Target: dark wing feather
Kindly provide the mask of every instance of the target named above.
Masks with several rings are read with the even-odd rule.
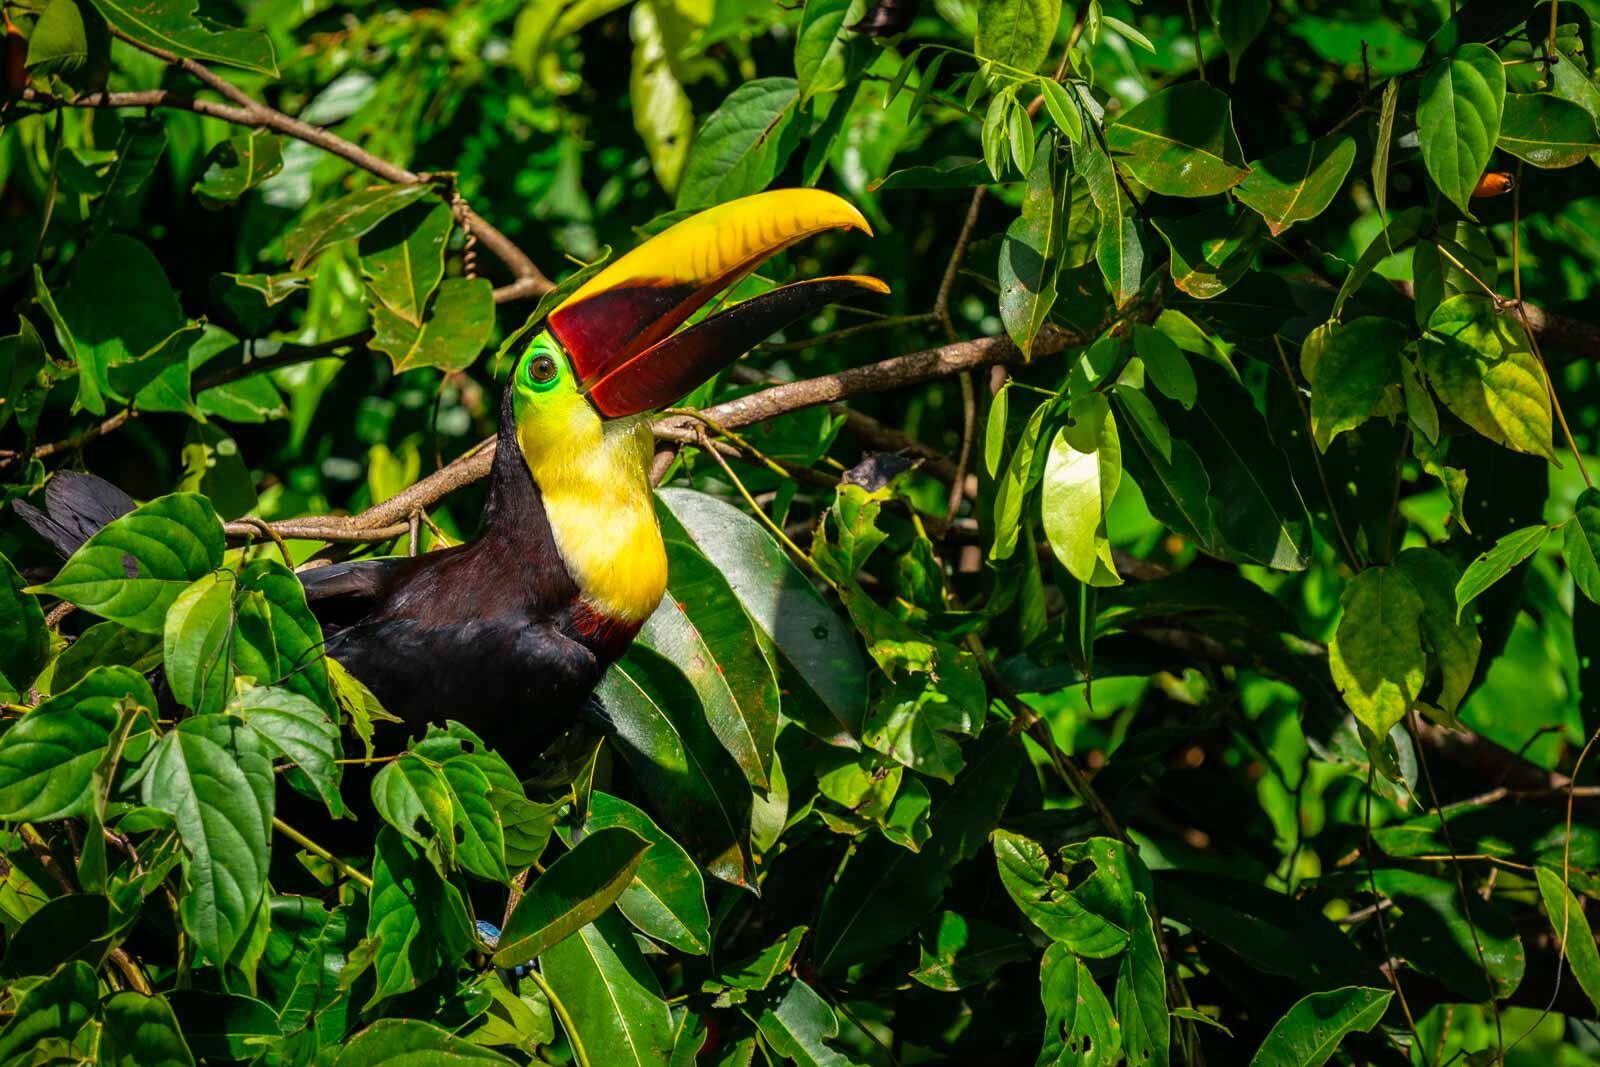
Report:
[[[393,577],[404,560],[397,558],[384,558],[331,564],[297,572],[306,592],[307,600],[312,603],[335,598],[348,598],[377,603],[386,596]]]
[[[103,526],[133,510],[135,503],[128,495],[111,483],[94,475],[69,471],[59,471],[49,480],[45,496],[46,510],[42,511],[24,501],[13,502],[14,510],[25,522],[50,543],[64,556],[69,556]]]

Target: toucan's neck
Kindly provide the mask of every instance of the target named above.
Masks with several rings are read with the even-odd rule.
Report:
[[[485,523],[497,527],[531,521],[545,526],[580,599],[602,617],[624,624],[640,624],[655,610],[665,590],[666,560],[647,476],[654,442],[648,419],[601,422],[579,397],[589,418],[518,421],[510,401],[503,407]]]

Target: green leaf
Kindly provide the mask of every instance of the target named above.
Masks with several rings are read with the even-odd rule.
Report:
[[[1135,350],[1145,366],[1146,374],[1159,391],[1188,409],[1193,407],[1197,397],[1198,387],[1194,371],[1184,353],[1164,332],[1143,324],[1134,324],[1133,337]]]
[[[681,667],[699,696],[712,729],[754,787],[766,790],[777,732],[780,697],[773,666],[771,640],[751,621],[726,577],[707,559],[669,508],[657,510],[669,559],[667,595],[641,631],[637,640]]]
[[[975,51],[980,59],[992,60],[1024,73],[1031,73],[1037,69],[1051,47],[1062,12],[1061,0],[977,0]]]
[[[1110,404],[1102,394],[1092,394],[1073,402],[1068,424],[1057,431],[1047,458],[1042,485],[1041,508],[1044,532],[1054,554],[1072,576],[1087,585],[1120,585],[1106,525],[1107,514],[1121,479],[1121,448]]]
[[[1468,217],[1472,218],[1470,199],[1488,163],[1500,132],[1506,78],[1499,56],[1483,44],[1464,44],[1453,56],[1440,59],[1424,73],[1417,113],[1418,131],[1424,165],[1440,191]]]
[[[278,73],[271,40],[261,31],[237,29],[214,30],[197,16],[195,3],[190,0],[170,0],[142,5],[123,0],[93,0],[112,28],[136,43],[186,58],[233,67],[276,78]]]
[[[1600,951],[1580,901],[1564,883],[1562,873],[1540,864],[1534,871],[1546,913],[1577,982],[1600,1012]]]
[[[372,868],[373,887],[370,894],[366,943],[371,947],[376,983],[366,1008],[388,997],[406,992],[435,975],[442,964],[457,961],[471,945],[471,925],[457,887],[445,881],[420,850],[387,826],[377,833]]]
[[[1491,548],[1480,554],[1467,567],[1455,588],[1456,616],[1458,622],[1466,605],[1507,575],[1511,570],[1537,552],[1551,533],[1551,527],[1543,523],[1515,530],[1500,537]]]
[[[1377,738],[1383,738],[1404,716],[1420,694],[1426,674],[1426,659],[1419,630],[1425,603],[1410,581],[1394,567],[1372,566],[1358,573],[1340,597],[1343,610],[1335,636],[1329,643],[1329,664],[1334,680],[1358,720]]]
[[[1016,783],[1022,752],[1018,740],[994,729],[966,748],[964,767],[953,786],[937,795],[929,821],[930,837],[918,852],[912,852],[882,837],[872,837],[853,854],[824,897],[813,944],[813,957],[818,973],[841,973],[852,964],[872,958],[887,948],[900,945],[938,903],[955,864],[974,855],[984,845]]]
[[[1556,169],[1575,166],[1600,149],[1600,137],[1594,116],[1577,104],[1550,93],[1518,94],[1506,95],[1497,147],[1539,168]]]
[[[1592,601],[1600,603],[1600,491],[1587,487],[1575,503],[1573,515],[1567,525],[1563,546],[1563,557],[1578,590]]]
[[[291,262],[291,269],[298,271],[325,249],[339,242],[363,236],[393,214],[433,193],[432,185],[419,182],[411,183],[374,185],[343,196],[321,207],[284,236],[284,250]]]
[[[1015,931],[950,911],[944,911],[921,933],[921,963],[909,976],[929,988],[944,992],[953,992],[987,982],[1003,965],[1032,958],[1032,952],[1025,939]]]
[[[1032,357],[1034,342],[1056,299],[1057,252],[1065,222],[1058,209],[1056,158],[1053,139],[1036,156],[1028,173],[1021,214],[1007,229],[999,257],[1000,315],[1008,333],[1026,358]]]
[[[783,670],[786,688],[783,712],[830,744],[854,747],[865,709],[867,671],[860,645],[851,627],[829,606],[763,526],[737,508],[708,494],[668,487],[656,494],[664,531],[672,530],[665,513],[669,512],[695,546],[719,570],[753,622],[769,638]]]
[[[1167,1004],[1165,971],[1153,924],[1146,906],[1146,893],[1134,893],[1137,910],[1132,927],[1129,947],[1120,964],[1115,994],[1116,1015],[1122,1028],[1124,1049],[1129,1063],[1165,1067],[1169,1063],[1170,1021]]]
[[[81,961],[73,961],[64,966],[48,979],[30,989],[19,998],[15,1014],[0,1032],[0,1062],[16,1062],[19,1057],[36,1049],[51,1039],[71,1041],[98,1009],[97,981],[93,968]]]
[[[1008,147],[1006,139],[1006,119],[1015,100],[1015,87],[1009,87],[995,94],[986,110],[983,122],[980,128],[980,142],[985,163],[992,178],[996,181],[1004,180],[1007,174]]]
[[[141,785],[143,802],[173,815],[185,850],[184,864],[189,891],[181,897],[181,915],[196,945],[219,969],[227,963],[248,930],[265,891],[274,794],[273,770],[267,745],[243,721],[224,715],[203,715],[188,718],[163,736],[151,754]]]
[[[29,74],[36,77],[73,74],[91,60],[90,34],[83,13],[76,0],[50,0],[38,17],[27,39],[26,66]],[[100,37],[104,37],[104,26],[101,22]]]
[[[1240,59],[1245,51],[1266,26],[1271,13],[1271,0],[1209,0],[1211,19],[1229,56],[1229,80],[1236,81]]]
[[[389,356],[397,373],[425,366],[448,370],[461,370],[471,365],[488,342],[494,327],[493,287],[486,278],[449,278],[439,284],[428,306],[425,319],[420,326],[414,325],[385,305],[372,308],[374,335],[370,347]]]
[[[1380,217],[1387,227],[1387,200],[1390,157],[1400,84],[1400,78],[1391,78],[1385,85],[1376,132],[1371,171],[1373,193]]]
[[[1149,189],[1165,195],[1193,197],[1219,194],[1239,184],[1250,173],[1233,126],[1231,102],[1227,95],[1200,81],[1187,81],[1161,91],[1135,106],[1105,131],[1105,142],[1112,155]]]
[[[760,191],[774,180],[798,145],[800,132],[796,120],[799,98],[799,83],[793,78],[771,77],[747,82],[734,90],[701,126],[692,145],[677,194],[678,209],[702,208]]]
[[[1325,453],[1335,436],[1364,424],[1391,386],[1400,383],[1402,349],[1409,339],[1407,330],[1395,320],[1377,317],[1364,317],[1343,325],[1330,325],[1312,366],[1311,391],[1311,418],[1314,441],[1318,449]],[[1308,361],[1302,356],[1302,367]]]
[[[1336,134],[1298,145],[1251,164],[1249,174],[1235,190],[1239,201],[1260,213],[1275,237],[1296,223],[1317,217],[1329,206],[1343,185],[1356,156],[1356,141],[1348,135]]]
[[[15,700],[37,676],[46,664],[49,653],[49,633],[37,598],[25,592],[26,583],[4,555],[0,553],[0,693],[10,692],[4,699]]]
[[[847,51],[855,37],[845,32],[845,26],[859,22],[866,10],[865,0],[805,0],[800,23],[795,39],[794,64],[801,103],[820,93],[837,91],[845,86],[847,73]]]
[[[255,687],[240,695],[232,708],[264,741],[274,757],[284,759],[298,768],[314,791],[335,818],[344,816],[345,808],[339,793],[341,768],[337,761],[340,757],[339,729],[323,708],[304,696],[281,688]]]
[[[1066,945],[1075,956],[1090,958],[1108,958],[1121,952],[1129,943],[1129,930],[1092,908],[1079,898],[1076,887],[1069,887],[1065,869],[1057,869],[1045,849],[1030,838],[998,829],[992,838],[1001,881],[1022,913],[1053,941]]]
[[[1144,275],[1145,251],[1133,205],[1116,175],[1110,158],[1094,138],[1088,138],[1081,149],[1075,149],[1074,157],[1078,168],[1083,174],[1092,199],[1102,218],[1095,244],[1095,259],[1106,281],[1113,303],[1120,309],[1138,295]]]
[[[1052,120],[1074,145],[1083,141],[1083,130],[1081,114],[1076,103],[1069,95],[1067,89],[1054,79],[1040,78],[1040,86],[1046,109]]]
[[[641,646],[634,646],[606,675],[597,691],[616,727],[615,745],[680,841],[712,875],[740,886],[752,875],[748,850],[750,789],[735,762],[712,733],[691,684],[675,665]]]
[[[1498,312],[1489,297],[1464,293],[1443,301],[1430,317],[1427,329],[1441,342],[1423,344],[1421,365],[1442,404],[1474,429],[1499,444],[1545,458],[1553,458],[1551,405],[1544,371],[1520,322]]]
[[[1406,959],[1409,965],[1439,980],[1462,998],[1474,1001],[1509,996],[1521,984],[1526,966],[1526,951],[1514,920],[1496,901],[1471,900],[1464,906],[1458,884],[1452,876],[1436,877],[1416,871],[1390,868],[1375,872],[1376,892],[1392,897],[1397,907],[1391,912],[1389,937],[1395,953]]]
[[[38,705],[0,734],[0,819],[11,821],[43,821],[87,814],[93,805],[94,779],[124,709],[130,705],[152,710],[157,707],[155,696],[142,675],[125,667],[109,666],[92,669],[81,681]]]
[[[666,1062],[672,1047],[671,1019],[657,982],[628,928],[614,915],[607,914],[545,952],[540,961],[542,973],[568,1010],[591,1064],[612,1067],[655,1067]]]
[[[1035,459],[1044,419],[1053,402],[1046,400],[1035,407],[1018,439],[996,491],[994,501],[994,538],[989,554],[991,560],[1006,560],[1016,551],[1018,535],[1021,529],[1024,503],[1036,482],[1034,473]]]
[[[629,84],[630,100],[635,128],[644,143],[654,172],[663,189],[670,195],[676,191],[689,152],[694,129],[693,106],[675,69],[674,42],[670,39],[654,3],[635,4],[630,14],[630,31],[634,44]]]
[[[144,633],[161,633],[167,609],[190,583],[220,565],[224,546],[223,528],[210,503],[196,494],[179,493],[157,498],[106,525],[78,549],[50,582],[32,590],[58,596],[87,611]]]
[[[1153,224],[1168,246],[1171,256],[1169,268],[1175,285],[1186,294],[1202,300],[1209,300],[1221,294],[1238,282],[1251,267],[1265,232],[1260,218],[1250,212],[1232,211],[1225,204],[1179,219],[1154,219]]]
[[[1391,220],[1387,229],[1375,235],[1341,285],[1333,306],[1332,317],[1338,318],[1350,297],[1360,290],[1383,260],[1414,242],[1430,220],[1421,207],[1413,207],[1401,212]]]
[[[984,468],[989,477],[993,478],[998,474],[1000,461],[1003,456],[1009,409],[1010,379],[1008,379],[992,397],[985,425],[984,454]]]
[[[1440,551],[1413,547],[1402,552],[1394,560],[1395,569],[1408,580],[1422,598],[1424,609],[1420,619],[1421,633],[1440,675],[1441,687],[1435,703],[1446,712],[1454,713],[1468,692],[1476,675],[1482,644],[1476,626],[1456,620],[1454,591],[1461,574],[1455,564]]]
[[[454,807],[450,789],[438,764],[412,753],[406,753],[384,766],[372,780],[371,793],[375,807],[382,818],[406,838],[425,849],[441,861],[453,859],[456,840]]]
[[[1320,1067],[1328,1061],[1346,1036],[1354,1032],[1369,1033],[1383,1016],[1393,995],[1392,990],[1353,986],[1304,996],[1275,1024],[1252,1059],[1250,1067]]]
[[[516,966],[539,956],[603,914],[630,884],[651,843],[621,823],[584,835],[571,851],[562,855],[531,883],[505,924],[494,957],[497,966]]]
[[[1121,1028],[1108,1001],[1084,963],[1065,944],[1054,942],[1047,947],[1041,962],[1040,993],[1046,1013],[1045,1033],[1039,1063],[1053,1067],[1111,1067],[1121,1060]]]
[[[429,299],[443,280],[445,249],[452,226],[451,209],[440,200],[412,204],[389,216],[362,237],[359,243],[361,268],[367,279],[369,293],[385,311],[403,323],[421,329]]]
[[[105,1002],[98,1063],[110,1067],[191,1067],[195,1062],[171,1008],[162,996],[146,996],[130,990],[113,995]]]
[[[434,1024],[418,1019],[387,1018],[379,1020],[355,1035],[343,1044],[334,1063],[339,1067],[424,1067],[431,1065],[482,1064],[510,1064],[515,1062],[498,1053],[465,1040]]]
[[[213,148],[207,158],[207,168],[192,191],[209,201],[222,202],[236,201],[247,192],[279,172],[283,165],[281,145],[277,135],[268,130],[237,131]]]
[[[225,521],[236,519],[258,508],[259,502],[250,470],[240,453],[238,442],[218,424],[194,422],[186,429],[182,456],[183,472],[176,487],[177,491],[196,492],[209,498]]]
[[[96,237],[73,261],[69,284],[52,303],[46,289],[39,288],[40,301],[52,320],[63,348],[79,370],[78,403],[96,416],[106,413],[106,399],[126,399],[113,388],[109,375],[113,366],[134,363],[160,347],[186,326],[186,317],[159,261],[144,244],[128,236],[112,233]]]
[[[600,830],[617,827],[631,831],[647,843],[630,882],[617,899],[618,910],[640,931],[681,951],[702,955],[707,954],[710,944],[710,917],[706,902],[703,879],[689,855],[636,806],[603,792],[592,793],[582,826],[583,840]]]
[[[851,1061],[826,1043],[838,1036],[839,1024],[833,1009],[799,977],[785,977],[773,991],[770,1001],[756,1021],[762,1035],[775,1053],[800,1067],[849,1067]]]

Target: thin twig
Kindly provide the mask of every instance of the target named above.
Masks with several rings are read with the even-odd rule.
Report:
[[[277,831],[328,863],[341,873],[360,884],[370,893],[375,886],[371,877],[353,867],[299,831],[284,822],[281,818],[274,816],[272,824]]]

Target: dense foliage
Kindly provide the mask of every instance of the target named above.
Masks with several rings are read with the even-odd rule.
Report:
[[[458,0],[444,8],[315,0],[5,0],[4,102],[0,102],[0,477],[5,500],[37,499],[55,470],[89,469],[145,501],[62,562],[7,509],[0,519],[0,1063],[862,1063],[1571,1065],[1600,1063],[1600,956],[1588,916],[1600,894],[1599,791],[1586,745],[1600,726],[1600,377],[1600,186],[1594,0],[1080,0]],[[668,598],[600,689],[615,730],[598,746],[517,768],[495,753],[530,708],[477,738],[444,706],[427,737],[405,737],[361,684],[326,656],[293,566],[453,545],[476,531],[508,337],[552,306],[551,286],[689,212],[766,188],[812,184],[844,194],[876,228],[798,245],[730,297],[825,273],[877,273],[893,295],[793,327],[658,421],[658,511],[672,566]]]

